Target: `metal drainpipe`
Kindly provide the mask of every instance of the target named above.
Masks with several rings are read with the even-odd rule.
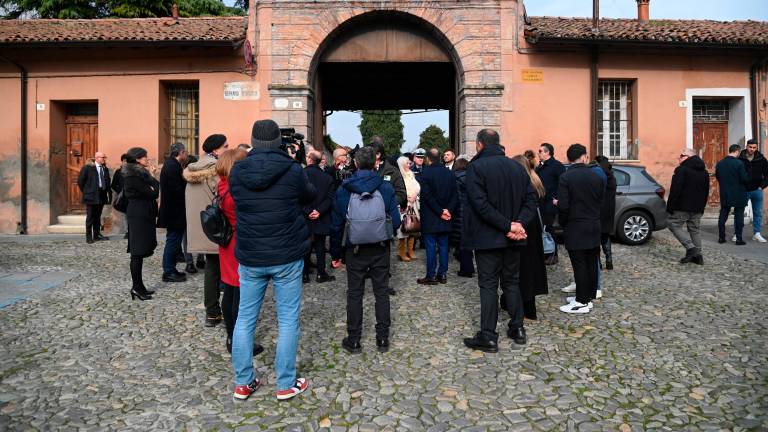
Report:
[[[596,113],[597,107],[597,101],[599,81],[599,73],[598,69],[599,59],[599,51],[598,47],[593,47],[591,51],[590,80],[590,145],[590,156],[593,157],[598,154],[597,129],[597,117]]]
[[[758,91],[759,81],[758,77],[759,71],[768,61],[768,57],[766,57],[753,64],[750,70],[750,92],[751,104],[752,126],[752,135],[755,140],[756,138],[761,149],[761,151],[765,152],[766,148],[762,138],[762,133],[759,121],[759,114]]]
[[[28,159],[27,124],[27,96],[28,74],[27,70],[20,64],[5,57],[0,56],[3,59],[17,67],[20,72],[20,94],[21,98],[20,105],[21,114],[20,147],[20,165],[21,177],[20,194],[21,220],[19,224],[18,234],[27,235],[28,208],[27,210],[27,194],[28,175],[27,171]]]

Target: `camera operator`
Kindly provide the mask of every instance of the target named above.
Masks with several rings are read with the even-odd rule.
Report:
[[[304,137],[301,133],[295,133],[295,129],[291,128],[280,128],[282,143],[281,148],[292,158],[304,167],[306,163],[306,149],[303,141]]]

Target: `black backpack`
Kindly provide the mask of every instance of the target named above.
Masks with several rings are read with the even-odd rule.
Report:
[[[204,233],[209,240],[221,246],[227,246],[231,240],[233,233],[232,227],[228,222],[226,217],[221,207],[222,198],[215,194],[213,199],[210,205],[206,206],[205,210],[200,212],[201,225]]]

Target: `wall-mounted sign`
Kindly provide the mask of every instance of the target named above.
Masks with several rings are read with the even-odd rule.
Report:
[[[259,100],[260,98],[259,82],[226,82],[224,85],[224,100]]]
[[[274,104],[275,108],[280,109],[284,109],[288,108],[290,101],[286,98],[277,98],[274,100]]]
[[[522,69],[521,74],[522,81],[525,82],[539,83],[544,82],[544,71],[540,69]]]
[[[45,105],[44,103],[37,103],[36,106],[37,111],[44,111],[46,106]]]

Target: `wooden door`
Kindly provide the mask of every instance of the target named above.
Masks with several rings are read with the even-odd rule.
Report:
[[[98,148],[98,130],[97,117],[93,116],[71,116],[66,118],[67,138],[67,178],[68,198],[67,213],[83,213],[85,208],[82,202],[82,195],[77,184],[78,175],[83,165],[85,165],[86,161],[93,158]]]
[[[719,186],[715,178],[715,167],[717,163],[727,155],[728,139],[728,122],[718,122],[716,123],[694,123],[693,128],[694,148],[698,153],[705,163],[706,167],[710,174],[710,192],[708,205],[713,206],[719,205]]]

